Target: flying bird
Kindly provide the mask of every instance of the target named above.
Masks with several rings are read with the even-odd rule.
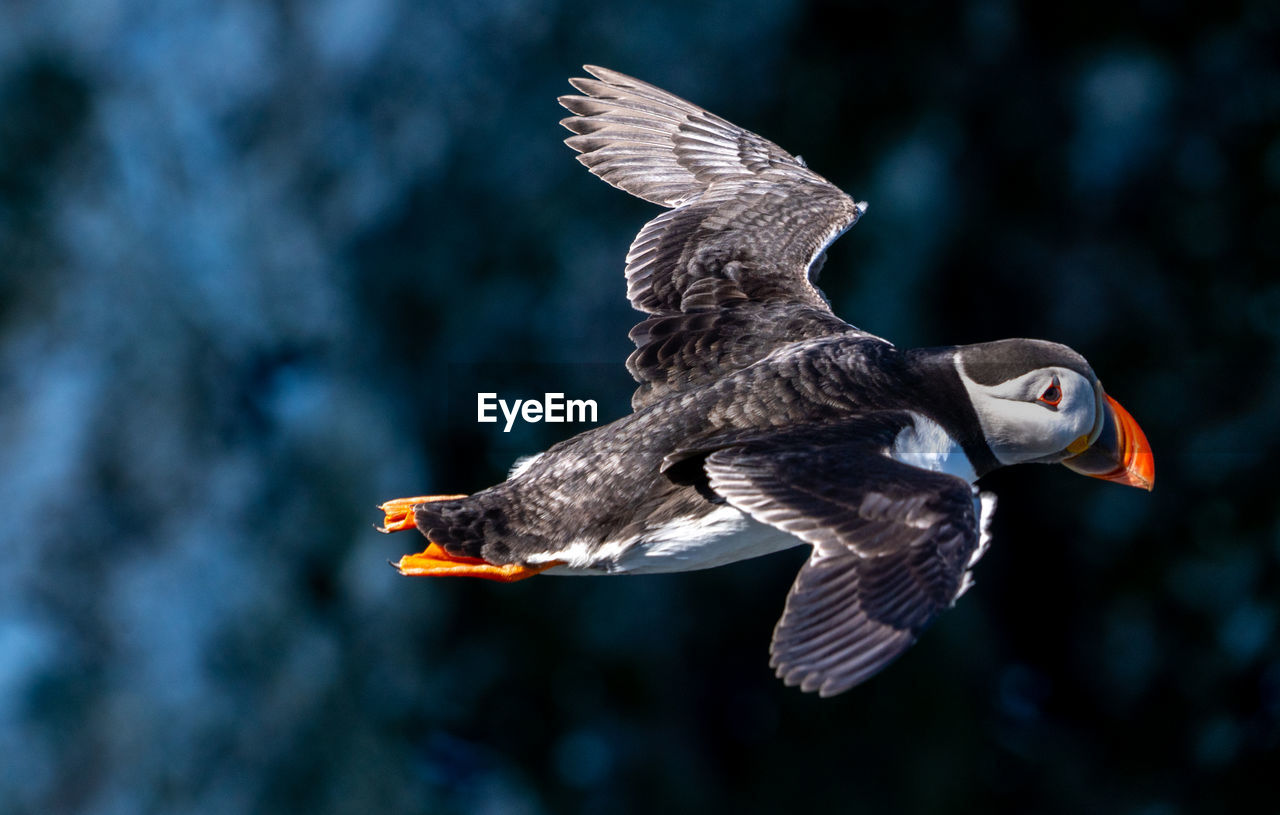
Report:
[[[973,484],[998,467],[1031,462],[1058,463],[1083,474],[1151,490],[1155,474],[1150,445],[1136,422],[1104,389],[1086,359],[1065,345],[1034,339],[1008,339],[971,345],[902,349],[837,317],[815,282],[829,245],[859,220],[866,208],[780,147],[664,90],[614,71],[586,65],[592,77],[569,80],[578,93],[558,100],[572,115],[562,121],[579,161],[607,183],[667,209],[642,227],[626,257],[627,297],[645,316],[629,333],[636,347],[625,363],[637,382],[630,415],[575,436],[517,464],[506,481],[471,495],[418,496],[385,502],[383,531],[419,530],[429,545],[393,564],[406,576],[469,576],[510,582],[541,574],[646,574],[709,568],[802,545],[811,547],[772,636],[771,665],[786,683],[827,696],[847,690],[881,670],[971,586],[971,569],[987,548],[994,497]]]

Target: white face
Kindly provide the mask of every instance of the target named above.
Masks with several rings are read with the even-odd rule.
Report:
[[[973,381],[961,370],[961,376],[992,452],[1001,463],[1007,465],[1038,461],[1055,462],[1082,449],[1092,441],[1101,409],[1101,392],[1091,381],[1075,371],[1059,367],[1045,367],[995,385],[983,385]]]

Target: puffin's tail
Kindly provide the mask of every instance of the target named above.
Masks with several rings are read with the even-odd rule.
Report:
[[[417,554],[405,555],[397,562],[392,563],[402,574],[413,576],[467,576],[503,582],[512,582],[531,577],[560,563],[556,561],[530,566],[517,563],[493,564],[479,557],[450,553],[430,536],[427,530],[445,528],[444,516],[466,515],[469,508],[459,505],[469,496],[463,495],[438,495],[393,499],[378,506],[385,514],[384,525],[377,530],[386,533],[418,528],[430,542],[426,549]]]

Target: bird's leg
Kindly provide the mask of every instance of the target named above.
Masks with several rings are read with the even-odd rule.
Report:
[[[383,526],[376,528],[380,531],[386,533],[406,530],[415,528],[414,515],[414,506],[420,504],[465,498],[467,495],[437,495],[433,496],[422,496],[394,499],[383,503],[377,507],[384,512],[386,517]]]
[[[436,543],[431,543],[422,553],[406,555],[393,565],[404,575],[442,577],[449,576],[474,577],[501,582],[514,582],[534,576],[560,563],[556,561],[529,566],[516,563],[499,565],[490,563],[479,558],[451,555]]]

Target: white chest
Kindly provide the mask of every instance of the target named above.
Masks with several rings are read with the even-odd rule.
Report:
[[[971,484],[977,480],[977,474],[962,447],[936,422],[920,414],[912,412],[914,424],[906,427],[898,435],[888,452],[891,457],[899,462],[923,469],[959,477]]]

